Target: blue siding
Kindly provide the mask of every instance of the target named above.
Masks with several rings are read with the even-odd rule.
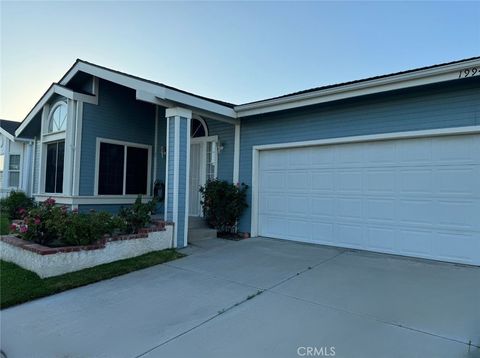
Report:
[[[209,135],[213,136],[217,135],[220,142],[224,147],[222,151],[218,156],[218,164],[217,175],[218,179],[227,181],[232,182],[233,178],[233,170],[234,146],[235,126],[231,124],[226,123],[208,119],[206,120],[209,131]]]
[[[241,120],[240,181],[251,186],[252,172],[252,146],[259,145],[322,139],[339,137],[454,127],[476,125],[480,125],[480,78],[437,85],[425,86],[421,88],[406,90],[342,101],[299,109],[249,117]],[[251,212],[248,207],[240,222],[240,230],[250,232]],[[251,190],[248,190],[248,203],[251,204]]]
[[[95,105],[85,103],[83,117],[80,180],[79,192],[81,196],[94,195],[94,182],[96,141],[97,137],[119,140],[151,145],[153,150],[155,134],[155,109],[154,105],[135,100],[135,91],[104,80],[99,80],[99,104]]]
[[[167,199],[168,205],[166,215],[166,220],[173,221],[173,210],[174,188],[173,184],[174,180],[174,159],[175,137],[175,121],[171,119],[168,123],[169,127],[169,137],[168,141],[169,145],[167,152],[169,165],[168,172],[168,186]]]
[[[186,238],[184,227],[185,229],[186,196],[187,170],[187,165],[190,165],[187,162],[187,139],[190,134],[187,130],[187,118],[180,118],[180,132],[179,161],[179,174],[178,207],[178,220],[176,224],[178,227],[177,236],[178,234],[178,245],[181,247],[186,245],[186,242],[182,241]]]

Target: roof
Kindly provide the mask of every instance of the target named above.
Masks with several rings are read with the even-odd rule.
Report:
[[[14,135],[16,129],[17,129],[21,122],[13,121],[2,119],[0,119],[0,128],[4,129],[7,132],[12,135]]]
[[[312,88],[278,96],[256,101],[248,102],[241,105],[245,105],[267,101],[276,99],[285,98],[297,95],[329,89],[359,83],[380,79],[401,75],[432,69],[448,65],[457,64],[468,61],[480,59],[480,56],[438,64],[407,70],[388,74],[371,77],[345,82],[317,87]]]
[[[202,96],[183,90],[174,87],[158,82],[140,77],[116,70],[80,59],[77,59],[76,61],[69,70],[57,83],[61,83],[65,77],[70,71],[73,68],[79,63],[83,63],[92,66],[119,74],[125,76],[152,84],[160,86],[180,92],[186,94],[205,100],[224,106],[232,108],[236,105],[235,104],[206,97]]]

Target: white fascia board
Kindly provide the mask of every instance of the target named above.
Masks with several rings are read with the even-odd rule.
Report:
[[[79,93],[64,87],[53,83],[47,91],[37,103],[24,120],[15,132],[15,136],[19,136],[20,134],[44,106],[54,93],[58,94],[69,99],[76,100],[93,104],[98,104],[98,97]]]
[[[60,82],[61,85],[65,85],[74,77],[77,72],[81,71],[92,75],[136,90],[141,93],[149,93],[162,100],[174,102],[186,105],[217,114],[230,118],[236,118],[236,113],[232,108],[215,103],[204,99],[156,84],[120,73],[93,65],[81,62],[78,62]],[[158,102],[151,102],[158,104]]]
[[[11,141],[15,141],[15,139],[13,135],[12,135],[4,129],[0,127],[0,134],[4,135],[7,138]]]
[[[467,68],[476,67],[480,66],[480,59],[474,60],[428,69],[371,80],[332,88],[285,97],[248,104],[233,107],[237,113],[239,118],[259,114],[289,109],[322,103],[359,96],[424,85],[459,79],[460,71]]]

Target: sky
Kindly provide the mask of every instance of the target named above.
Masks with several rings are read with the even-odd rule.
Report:
[[[57,82],[77,58],[160,82],[201,95],[239,104],[315,87],[462,59],[480,55],[480,2],[195,2],[117,2],[113,1],[81,2],[10,2],[0,1],[0,118],[21,121],[53,81]]]

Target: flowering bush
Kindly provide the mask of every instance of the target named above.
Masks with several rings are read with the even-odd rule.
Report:
[[[125,225],[124,220],[105,212],[100,212],[80,213],[76,210],[70,211],[64,206],[56,206],[54,199],[50,198],[29,211],[24,213],[23,218],[23,222],[12,224],[11,230],[27,240],[44,245],[86,245],[91,244],[97,241],[107,234],[125,231]]]

